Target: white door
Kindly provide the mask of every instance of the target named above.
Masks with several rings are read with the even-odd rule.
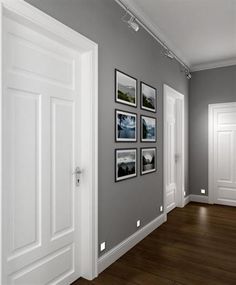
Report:
[[[72,173],[79,164],[79,85],[76,80],[79,70],[79,53],[51,37],[33,25],[29,26],[4,16],[3,55],[4,66],[3,71],[3,203],[3,284],[20,284],[24,285],[49,284],[69,284],[80,276],[80,269],[79,259],[80,255],[79,230],[79,193],[75,181],[75,177]]]
[[[230,103],[226,104],[220,104],[210,105],[210,122],[211,129],[209,129],[211,138],[211,142],[209,146],[210,156],[210,170],[212,181],[212,186],[210,189],[210,195],[213,196],[213,203],[234,206],[236,206],[236,103]]]
[[[174,209],[177,206],[183,207],[184,187],[184,113],[184,104],[183,95],[166,85],[164,85],[164,185],[165,205],[165,209],[167,213]]]
[[[177,201],[177,195],[176,191],[177,186],[176,179],[176,100],[174,96],[168,95],[166,99],[166,106],[167,110],[166,119],[166,124],[167,138],[166,142],[167,156],[166,158],[168,163],[167,169],[166,180],[166,207],[167,213],[169,212],[176,207]]]

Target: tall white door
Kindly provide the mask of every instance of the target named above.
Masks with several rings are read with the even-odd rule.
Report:
[[[165,191],[166,191],[166,207],[167,213],[174,209],[176,207],[177,201],[177,195],[176,190],[177,192],[176,170],[176,114],[176,97],[172,96],[169,94],[166,99],[166,135],[166,145],[165,147],[167,151],[166,153],[167,167]]]
[[[209,150],[212,154],[210,164],[213,169],[211,170],[213,182],[213,187],[209,190],[213,192],[213,203],[234,206],[236,206],[236,103],[230,103],[226,104],[221,104],[213,105],[212,112],[209,114],[213,117],[209,119],[212,120],[210,135],[213,134],[213,140]]]
[[[32,25],[28,27],[24,24],[4,16],[3,55],[4,64],[3,71],[3,182],[3,265],[4,284],[40,285],[45,284],[68,284],[80,276],[79,209],[79,198],[78,189],[73,172],[79,164],[79,85],[77,81],[80,63],[79,56],[76,50],[71,49],[55,39],[51,38]]]

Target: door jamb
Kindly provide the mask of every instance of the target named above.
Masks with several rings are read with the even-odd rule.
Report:
[[[185,101],[184,99],[184,95],[178,92],[177,91],[166,84],[164,84],[163,89],[164,121],[163,119],[164,125],[164,137],[163,141],[164,145],[163,144],[164,154],[164,159],[163,163],[164,169],[164,179],[163,177],[164,184],[163,191],[164,209],[164,213],[167,213],[166,196],[167,169],[168,165],[167,158],[167,150],[166,146],[167,140],[167,130],[166,126],[167,118],[167,103],[166,98],[167,100],[167,94],[171,92],[176,98],[180,104],[177,104],[177,108],[181,111],[181,116],[182,117],[178,116],[179,112],[177,111],[177,128],[181,130],[178,133],[182,134],[176,139],[180,139],[179,143],[181,146],[181,153],[180,157],[181,161],[180,165],[181,181],[181,185],[182,186],[178,185],[177,189],[177,207],[184,207],[185,189],[185,118],[184,109],[185,111],[184,105]]]
[[[1,34],[0,41],[0,64],[2,61],[2,29],[3,15],[9,15],[17,19],[27,25],[33,25],[41,30],[43,29],[45,33],[50,34],[69,46],[77,49],[82,54],[81,59],[81,63],[83,70],[81,92],[81,104],[83,105],[81,117],[82,122],[81,125],[83,134],[81,144],[84,150],[81,160],[82,167],[86,169],[83,179],[84,192],[79,189],[81,197],[81,223],[80,225],[82,234],[81,237],[81,260],[83,260],[81,268],[81,276],[87,279],[94,279],[98,273],[97,269],[98,257],[98,45],[92,41],[36,8],[22,0],[0,0],[0,29]],[[0,75],[0,143],[0,202],[0,284],[3,279],[2,270],[2,233],[2,184],[2,127],[2,101],[3,93],[2,70],[2,64],[1,63]],[[86,130],[83,126],[86,121]]]

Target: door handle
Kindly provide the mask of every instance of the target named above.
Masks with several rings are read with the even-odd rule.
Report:
[[[80,182],[80,174],[82,173],[82,169],[81,171],[80,167],[76,167],[74,172],[71,174],[75,175],[75,186],[78,187]]]

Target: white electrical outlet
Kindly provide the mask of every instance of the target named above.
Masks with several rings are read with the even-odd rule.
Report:
[[[137,220],[137,228],[140,227],[141,223],[140,220]]]
[[[100,244],[100,250],[101,252],[105,250],[106,246],[106,243],[104,242]]]
[[[160,212],[163,212],[163,206],[160,206]]]
[[[184,198],[186,195],[186,191],[184,191]]]
[[[205,194],[206,192],[206,190],[205,189],[201,189],[201,194]]]

